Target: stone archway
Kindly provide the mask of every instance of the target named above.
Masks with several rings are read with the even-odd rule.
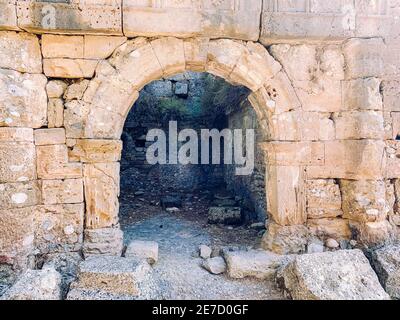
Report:
[[[297,126],[295,117],[287,121],[290,128],[274,121],[274,116],[281,115],[294,110],[301,113],[301,105],[293,88],[281,65],[273,58],[263,46],[257,43],[223,39],[215,40],[200,38],[184,40],[170,37],[156,39],[136,38],[125,43],[116,50],[111,58],[100,62],[96,69],[96,75],[89,83],[82,99],[73,101],[66,105],[65,118],[66,136],[70,139],[76,139],[71,145],[70,160],[83,162],[86,208],[86,230],[87,248],[89,252],[102,242],[110,242],[110,234],[114,235],[115,242],[122,241],[118,225],[119,160],[121,149],[120,137],[127,114],[143,87],[152,81],[186,71],[199,71],[208,72],[223,78],[232,84],[245,86],[253,92],[249,99],[255,110],[262,128],[268,140],[258,147],[265,149],[268,179],[267,188],[268,198],[267,203],[268,211],[274,222],[281,226],[294,225],[303,225],[306,221],[303,199],[301,168],[302,157],[311,158],[311,152],[318,152],[318,148],[308,144],[300,145],[296,142],[276,143],[272,141],[284,141],[285,131]],[[280,159],[276,152],[282,147],[302,154],[296,159]],[[116,250],[120,250],[121,246],[114,243]],[[291,161],[293,166],[288,167],[286,161]]]

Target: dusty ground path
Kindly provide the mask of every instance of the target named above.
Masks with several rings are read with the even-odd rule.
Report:
[[[179,212],[171,213],[163,211],[159,206],[149,205],[151,200],[124,193],[121,200],[121,224],[124,231],[125,240],[126,244],[133,240],[150,240],[159,242],[159,260],[154,268],[156,277],[160,285],[159,292],[161,299],[261,299],[265,300],[274,299],[284,299],[272,281],[262,281],[254,279],[233,280],[224,275],[212,275],[201,267],[202,259],[198,257],[198,247],[202,244],[213,246],[254,247],[259,240],[257,231],[244,227],[231,228],[208,225],[205,210],[208,205],[207,201],[204,197],[185,204]],[[198,210],[193,210],[194,206]]]

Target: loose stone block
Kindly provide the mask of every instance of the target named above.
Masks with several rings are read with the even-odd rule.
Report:
[[[47,81],[46,76],[39,74],[20,73],[16,71],[4,69],[0,69],[0,126],[15,127],[22,127],[39,128],[45,125],[47,120],[47,97],[45,89]]]
[[[346,81],[342,81],[343,105],[343,110],[370,110],[381,111],[383,107],[383,103],[382,96],[380,90],[381,80],[378,78],[361,78],[363,79],[358,79]]]
[[[64,103],[62,99],[56,98],[50,98],[48,102],[48,106],[47,110],[48,116],[48,127],[51,128],[58,128],[63,126],[64,118]]]
[[[66,139],[65,134],[65,129],[61,128],[56,128],[54,129],[39,129],[34,131],[35,141],[35,145],[40,146],[44,145],[48,145],[65,144]]]
[[[1,300],[61,300],[61,276],[54,268],[46,268],[41,270],[28,270],[23,273],[16,282],[0,299]]]
[[[242,220],[241,209],[240,207],[210,207],[208,213],[208,223],[213,224],[240,224]]]
[[[386,186],[384,181],[366,181],[340,180],[340,186],[342,194],[343,204],[343,217],[360,222],[378,222],[386,219],[390,210],[390,208],[386,200]]]
[[[123,233],[119,227],[114,228],[90,229],[85,229],[84,234],[84,239],[83,252],[86,257],[93,255],[121,256],[123,247]]]
[[[48,98],[60,98],[63,96],[64,92],[68,86],[66,82],[59,80],[52,80],[47,83],[46,88]]]
[[[240,279],[248,277],[253,277],[264,280],[273,277],[283,261],[283,257],[274,253],[262,250],[234,251],[224,250],[223,253],[227,266],[227,273],[229,277],[236,279]]]
[[[83,191],[83,179],[66,179],[64,180],[41,180],[43,203],[46,204],[73,204],[80,203],[84,202]]]
[[[43,60],[43,67],[45,75],[49,77],[62,78],[93,78],[94,74],[98,61],[94,60],[75,59],[59,58],[47,58]]]
[[[0,142],[33,142],[33,129],[29,128],[16,128],[0,127]]]
[[[23,182],[37,179],[36,178],[35,149],[35,147],[32,143],[1,142],[0,143],[0,183],[11,182]]]
[[[381,286],[377,277],[370,265],[368,260],[360,250],[339,250],[341,251],[320,253],[296,256],[293,262],[290,262],[280,273],[280,278],[285,289],[294,300],[386,300],[390,298]]]
[[[45,34],[42,37],[42,53],[44,58],[70,58],[75,59],[80,58],[84,58],[84,40],[83,36],[66,36]]]
[[[157,242],[151,241],[143,241],[135,240],[131,242],[130,242],[127,248],[125,253],[125,257],[130,258],[143,259],[145,260],[151,265],[155,264],[158,260],[158,253],[159,247]]]
[[[34,35],[22,32],[18,33],[10,31],[0,31],[0,68],[15,70],[24,73],[42,73],[42,59],[39,42],[39,39]]]
[[[84,59],[105,59],[112,55],[116,48],[117,48],[127,41],[127,37],[118,37],[86,35],[84,38]]]
[[[311,219],[307,220],[307,226],[311,234],[323,239],[327,239],[331,238],[337,240],[337,241],[350,239],[352,235],[348,220],[339,218],[324,218],[320,219]]]
[[[111,227],[118,225],[118,218],[119,204],[118,200],[119,190],[119,163],[93,163],[93,164],[84,164],[84,183],[86,207],[86,227],[92,229]]]
[[[36,180],[31,182],[12,183],[0,184],[0,210],[7,209],[29,207],[34,206],[40,203],[41,195],[40,190],[38,186]]]
[[[42,253],[50,253],[68,251],[78,251],[82,248],[83,236],[84,208],[84,203],[79,204],[44,205],[36,207],[35,218],[35,247]]]
[[[341,209],[342,205],[341,193],[340,192],[339,185],[335,183],[335,181],[330,179],[328,180],[318,179],[316,180],[307,180],[305,188],[306,192],[307,214],[308,219],[329,218],[333,218],[342,215],[343,213]]]
[[[42,179],[57,179],[78,178],[82,177],[82,163],[68,163],[68,150],[66,145],[50,145],[48,146],[37,146],[36,150],[37,158],[37,165],[38,177]]]
[[[87,163],[115,162],[120,160],[121,156],[122,146],[122,141],[118,140],[104,140],[82,139],[77,139],[76,143],[69,153],[69,159],[72,161],[77,161]]]

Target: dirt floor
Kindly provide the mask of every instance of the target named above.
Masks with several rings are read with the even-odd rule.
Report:
[[[216,249],[223,247],[250,248],[257,248],[262,233],[247,226],[232,227],[228,226],[211,225],[207,223],[207,214],[214,191],[199,191],[193,194],[187,193],[183,195],[183,205],[179,211],[171,212],[162,209],[160,205],[160,195],[157,191],[156,183],[146,185],[145,181],[140,179],[142,186],[133,190],[123,190],[120,199],[120,222],[124,233],[126,245],[132,240],[149,240],[159,242],[159,262],[153,267],[160,286],[159,290],[160,299],[258,299],[266,300],[283,299],[283,296],[272,281],[264,281],[253,279],[233,280],[224,275],[213,275],[201,267],[202,260],[199,256],[198,247],[204,244]]]

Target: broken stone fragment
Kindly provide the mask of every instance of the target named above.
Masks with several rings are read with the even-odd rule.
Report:
[[[235,225],[240,224],[242,220],[241,209],[240,207],[210,207],[208,213],[208,222],[211,224],[218,224]]]
[[[221,257],[215,257],[213,258],[209,258],[203,261],[202,265],[204,269],[205,269],[211,273],[216,275],[224,273],[226,270],[226,265],[225,260]]]
[[[144,241],[134,240],[129,244],[125,253],[125,257],[129,258],[133,258],[144,259],[151,265],[155,264],[158,260],[158,255],[159,247],[157,242],[151,241]]]
[[[200,245],[199,248],[199,256],[204,259],[206,259],[210,258],[212,253],[212,249],[209,246],[205,245]]]

